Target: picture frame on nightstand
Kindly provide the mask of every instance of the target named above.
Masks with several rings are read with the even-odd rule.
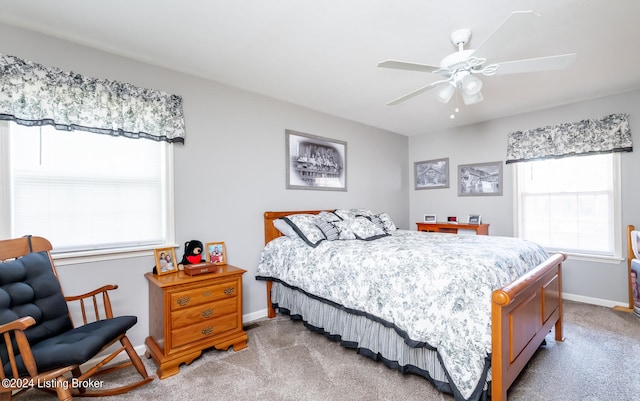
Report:
[[[173,273],[178,272],[177,260],[176,259],[175,249],[170,247],[166,248],[159,248],[154,250],[154,253],[156,265],[156,274],[161,275]]]
[[[205,245],[206,253],[206,261],[215,265],[224,265],[227,263],[225,243],[223,242],[210,242]]]
[[[435,224],[437,221],[436,215],[434,214],[425,214],[424,217],[424,222],[426,223]]]
[[[468,215],[467,223],[470,224],[478,224],[478,225],[482,223],[481,215]]]

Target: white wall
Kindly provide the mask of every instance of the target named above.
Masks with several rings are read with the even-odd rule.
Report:
[[[636,147],[640,144],[640,119],[636,111],[640,108],[640,90],[520,115],[446,131],[436,135],[409,137],[409,153],[410,175],[413,183],[413,162],[450,157],[450,188],[433,190],[414,190],[411,183],[410,196],[410,222],[422,221],[424,213],[434,213],[442,217],[454,215],[464,219],[470,214],[481,214],[484,222],[490,224],[490,235],[513,236],[513,165],[503,165],[504,181],[503,196],[469,197],[457,197],[457,170],[459,164],[504,161],[506,157],[507,133],[592,118],[597,118],[616,113],[629,113],[629,121]],[[613,263],[596,263],[569,259],[564,265],[563,287],[569,298],[608,306],[619,305],[628,305],[628,280],[626,260]],[[621,154],[623,256],[626,256],[626,224],[640,225],[640,210],[637,206],[640,195],[640,188],[637,184],[635,175],[640,163],[640,151]]]
[[[297,106],[194,77],[138,62],[28,31],[0,24],[0,53],[13,55],[39,63],[96,77],[112,79],[178,94],[183,97],[187,135],[185,145],[174,144],[175,178],[176,236],[179,246],[194,238],[204,242],[225,241],[229,263],[245,269],[243,307],[245,316],[252,318],[264,315],[266,307],[265,283],[254,280],[254,275],[264,240],[262,213],[268,210],[289,210],[361,207],[388,212],[400,227],[409,228],[407,137],[316,112]],[[120,288],[112,297],[115,313],[138,315],[138,324],[129,333],[134,346],[140,346],[148,334],[148,286],[143,274],[151,270],[155,262],[150,253],[139,257],[72,265],[57,265],[64,291],[70,295],[90,290],[107,283],[119,284]],[[347,142],[347,192],[299,190],[285,190],[285,128]],[[183,250],[179,248],[176,252],[181,259]]]

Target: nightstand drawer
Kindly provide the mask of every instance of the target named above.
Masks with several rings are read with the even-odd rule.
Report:
[[[171,310],[173,311],[217,300],[234,297],[238,294],[238,285],[239,281],[234,280],[223,283],[206,286],[195,289],[182,291],[171,294]]]
[[[172,346],[175,348],[194,342],[212,337],[230,330],[236,329],[238,325],[238,317],[236,313],[185,327],[172,331]]]
[[[171,313],[172,326],[175,330],[192,324],[213,319],[224,315],[236,312],[237,308],[237,301],[235,297],[230,297],[229,299],[198,305],[194,307],[182,309]]]

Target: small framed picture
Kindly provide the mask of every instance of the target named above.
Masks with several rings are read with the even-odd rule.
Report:
[[[467,220],[468,224],[481,224],[481,215],[469,215]]]
[[[212,263],[216,265],[226,265],[226,251],[224,242],[210,242],[205,245],[206,253],[206,261]]]
[[[457,223],[458,221],[457,217],[455,216],[448,216],[447,219],[448,222],[451,223]]]
[[[430,223],[434,224],[437,222],[436,215],[434,214],[425,214],[424,217],[424,222],[426,223]]]
[[[156,271],[158,275],[162,275],[177,272],[178,270],[175,252],[175,248],[160,248],[154,250],[156,266]]]

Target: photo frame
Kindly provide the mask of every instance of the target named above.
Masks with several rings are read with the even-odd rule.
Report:
[[[317,136],[290,130],[285,130],[286,156],[286,189],[293,189],[347,191],[347,142]]]
[[[154,250],[155,261],[156,265],[156,275],[163,275],[178,272],[178,262],[176,258],[175,249],[170,247],[165,248],[159,248]]]
[[[424,214],[424,222],[426,223],[435,224],[437,221],[436,215],[434,214]]]
[[[224,242],[210,242],[205,244],[206,256],[206,261],[213,264],[218,265],[225,265],[227,262],[226,248]]]
[[[443,159],[438,159],[414,162],[414,182],[416,190],[427,189],[432,189],[449,188],[449,158],[441,158]]]
[[[494,162],[458,165],[458,196],[502,196],[503,192],[503,170],[501,161]]]
[[[482,220],[481,215],[468,215],[467,222],[469,224],[482,224]]]

